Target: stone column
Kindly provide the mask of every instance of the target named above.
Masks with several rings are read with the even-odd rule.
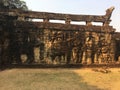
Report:
[[[114,40],[111,40],[111,45],[110,46],[111,50],[110,50],[111,62],[115,62],[115,57],[116,45]]]
[[[86,52],[84,50],[82,57],[82,64],[86,64]]]
[[[97,51],[94,55],[94,63],[97,64],[98,64],[98,56]]]
[[[87,58],[86,57],[87,64],[92,64],[92,50],[90,49],[87,50],[87,56],[86,54]]]
[[[51,33],[49,29],[44,29],[44,42],[43,40],[44,44],[44,48],[43,46],[44,50],[40,51],[44,53],[43,55],[44,59],[47,58],[47,54],[49,49],[50,40],[49,39],[49,34]],[[42,54],[42,53],[41,52],[41,54]]]
[[[94,57],[93,59],[95,60],[93,62],[96,64],[98,64],[98,57],[99,49],[98,51],[99,46],[98,48],[99,38],[99,33],[93,32],[92,31],[92,35],[94,39],[94,44],[93,42],[94,49],[93,47],[94,51],[93,49]]]

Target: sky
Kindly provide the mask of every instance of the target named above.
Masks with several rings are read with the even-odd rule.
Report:
[[[111,26],[112,24],[113,28],[115,28],[117,32],[120,32],[120,0],[24,0],[26,3],[29,9],[35,11],[50,12],[59,13],[74,14],[95,15],[105,15],[105,13],[106,9],[111,8],[109,7],[114,6],[115,8],[111,17],[111,21],[112,20],[110,24]]]

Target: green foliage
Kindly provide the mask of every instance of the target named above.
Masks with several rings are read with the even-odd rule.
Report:
[[[26,2],[18,0],[0,0],[0,8],[3,9],[5,8],[10,9],[15,9],[28,10],[28,8],[26,4]]]

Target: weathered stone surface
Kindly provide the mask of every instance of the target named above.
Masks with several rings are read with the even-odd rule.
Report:
[[[94,32],[100,32],[98,33],[102,32],[104,33],[105,31],[106,33],[106,29],[110,31],[107,31],[111,33],[115,31],[114,30],[112,26],[106,26],[108,27],[104,26],[103,27],[99,26],[92,26],[78,25],[73,25],[69,24],[71,25],[65,24],[51,23],[36,22],[27,22],[21,21],[17,21],[13,23],[16,23],[14,24],[16,28],[23,28],[25,31],[25,28],[34,28],[35,29],[36,28],[41,29],[39,28],[49,29],[53,29],[57,31],[57,30],[60,31],[58,30],[63,31],[74,31],[72,30],[77,31],[86,32],[87,31],[92,32],[96,31]]]
[[[28,11],[14,10],[8,10],[8,12],[4,12],[4,10],[0,12],[1,14],[5,14],[11,16],[22,16],[26,18],[37,19],[41,19],[56,20],[63,20],[67,21],[65,20],[74,21],[78,21],[93,22],[101,22],[105,23],[106,21],[106,23],[112,21],[110,19],[112,12],[114,9],[113,7],[112,9],[110,8],[108,9],[107,10],[105,15],[100,15],[102,16],[98,15],[100,16],[94,15],[81,15],[67,14],[54,13],[42,12]]]
[[[23,5],[17,5],[16,3],[12,4],[11,2],[9,3],[12,7],[15,6],[14,8],[8,7],[8,9],[1,9],[0,12],[0,18],[1,16],[0,23],[0,30],[4,32],[3,36],[2,37],[5,42],[1,44],[0,48],[7,48],[8,51],[4,50],[3,51],[7,52],[2,57],[6,55],[10,57],[10,59],[9,63],[11,64],[15,63],[20,64],[41,63],[52,64],[66,64],[64,63],[70,64],[70,63],[74,64],[78,63],[87,64],[108,64],[113,62],[118,59],[119,55],[120,57],[120,53],[116,52],[115,48],[120,47],[120,45],[119,41],[116,36],[115,29],[111,26],[109,24],[111,20],[110,19],[112,12],[115,9],[112,7],[106,10],[106,14],[104,15],[82,15],[64,14],[56,13],[42,12],[26,11],[19,8]],[[85,25],[75,25],[70,23],[73,21],[79,21],[79,22],[83,21],[87,24]],[[60,23],[53,23],[49,21],[52,20],[62,20],[65,22],[64,24]],[[102,26],[98,26],[92,25],[92,22],[100,22],[104,24]],[[35,22],[34,19],[42,19],[43,21]],[[10,20],[7,23],[6,20]],[[22,57],[25,55],[27,57]],[[18,1],[20,0],[16,0],[16,2]],[[4,7],[7,7],[7,3],[6,6]],[[20,9],[15,9],[18,8]],[[116,55],[114,54],[117,53]]]

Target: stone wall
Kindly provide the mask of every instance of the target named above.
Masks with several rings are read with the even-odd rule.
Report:
[[[116,45],[115,30],[112,26],[109,26],[110,20],[111,22],[110,17],[114,8],[112,7],[108,9],[107,9],[105,15],[98,16],[94,15],[80,15],[64,14],[54,13],[42,12],[26,11],[15,9],[9,9],[11,10],[5,9],[6,10],[2,9],[0,11],[0,17],[4,17],[4,19],[0,19],[0,32],[2,33],[0,37],[1,41],[0,46],[0,56],[1,60],[0,63],[1,65],[6,64],[41,64],[39,63],[46,64],[77,64],[75,63],[82,64],[110,64],[115,62],[119,56],[118,52],[116,52],[116,46],[120,45]],[[73,21],[83,21],[87,24],[85,25],[75,25],[70,23]],[[49,21],[52,20],[64,20],[65,22],[64,24],[60,23],[53,23]],[[101,26],[97,26],[92,24],[92,22],[101,22],[102,24]],[[44,21],[40,22],[35,22],[34,19],[41,19]]]

